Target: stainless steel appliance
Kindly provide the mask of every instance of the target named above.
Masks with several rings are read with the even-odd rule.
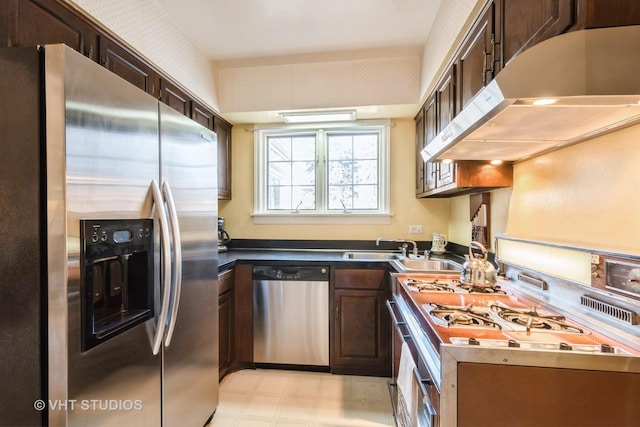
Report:
[[[329,269],[325,266],[253,266],[253,277],[254,298],[253,305],[254,327],[254,359],[255,363],[321,366],[329,366]]]
[[[632,397],[640,385],[640,345],[637,322],[631,321],[626,324],[591,311],[587,305],[575,311],[571,305],[596,292],[556,278],[526,271],[513,265],[504,265],[510,280],[500,278],[495,286],[472,286],[459,280],[457,276],[445,274],[394,274],[393,297],[387,305],[394,323],[394,376],[398,375],[399,350],[406,341],[416,366],[415,375],[422,398],[418,414],[422,426],[520,425],[639,425],[640,417]],[[613,314],[638,311],[638,302],[628,300],[624,303],[616,302],[628,308],[610,306],[606,311]],[[611,295],[599,295],[597,301],[611,300]]]
[[[218,217],[218,252],[224,252],[228,250],[227,245],[231,240],[231,239],[228,233],[225,229],[225,219],[222,217]]]
[[[103,426],[202,426],[215,410],[218,402],[217,277],[216,219],[217,215],[216,135],[159,102],[83,56],[60,44],[36,48],[11,48],[0,51],[1,90],[0,113],[0,258],[2,278],[0,289],[0,370],[0,425]]]

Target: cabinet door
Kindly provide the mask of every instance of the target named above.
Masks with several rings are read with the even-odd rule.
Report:
[[[455,65],[452,65],[445,73],[442,78],[436,89],[437,103],[437,114],[438,122],[437,126],[438,132],[441,132],[453,119],[456,113],[455,86]]]
[[[471,99],[485,86],[490,82],[493,77],[493,59],[494,47],[493,43],[494,27],[494,11],[495,7],[492,2],[482,13],[467,36],[455,61],[457,78],[458,105],[461,110],[465,108]]]
[[[335,320],[332,371],[346,373],[389,376],[390,372],[389,350],[390,342],[389,331],[390,326],[385,307],[386,296],[384,292],[369,290],[335,290]]]
[[[620,26],[633,25],[640,25],[640,2],[636,0],[577,0],[577,20],[582,28],[596,28]]]
[[[230,367],[233,360],[233,338],[234,334],[233,321],[234,312],[233,307],[233,291],[229,290],[218,297],[219,321],[219,368],[220,372],[219,377],[221,380]]]
[[[424,114],[425,119],[425,144],[428,144],[437,135],[438,131],[437,104],[435,95],[432,95],[427,101]],[[438,164],[433,162],[426,162],[424,170],[424,187],[423,191],[429,191],[435,189],[437,185],[436,177]]]
[[[179,112],[188,117],[192,116],[190,111],[191,101],[186,93],[175,85],[166,79],[161,78],[160,83],[160,98],[162,102]]]
[[[231,200],[231,160],[232,162],[231,151],[232,144],[231,137],[231,125],[216,116],[214,119],[214,130],[217,134],[218,142],[218,199],[225,200]]]
[[[221,380],[233,367],[235,360],[235,323],[234,319],[235,313],[234,303],[235,299],[234,295],[235,289],[235,274],[233,268],[223,272],[218,275],[218,299],[219,317],[218,321],[219,359],[219,379]]]
[[[214,130],[214,114],[212,111],[195,101],[191,101],[190,114],[191,119],[195,121],[205,127],[209,129]]]
[[[100,63],[112,72],[142,90],[157,97],[159,92],[158,75],[148,64],[128,50],[113,40],[105,36],[100,36],[99,41]]]
[[[425,181],[425,169],[426,165],[421,156],[421,152],[425,144],[425,130],[424,109],[421,109],[415,119],[416,127],[415,153],[416,157],[416,182],[415,191],[417,195],[424,191]]]
[[[87,22],[80,18],[65,6],[54,1],[40,0],[3,0],[0,9],[0,42],[3,47],[24,46],[31,46],[62,43],[95,60],[97,56],[97,31]]]
[[[253,362],[253,297],[252,266],[249,264],[238,264],[234,270],[234,319],[233,323],[234,327],[234,362],[238,364],[238,368],[250,367],[254,367]]]
[[[331,321],[331,371],[337,373],[389,376],[391,371],[390,350],[390,321],[385,304],[388,293],[387,274],[385,269],[340,269],[332,269],[332,287],[334,306],[334,311]]]
[[[457,163],[440,163],[437,175],[437,186],[442,187],[456,182],[456,177]]]
[[[573,2],[564,0],[540,0],[536,1],[526,0],[500,0],[498,9],[501,20],[502,33],[501,37],[502,65],[506,64],[514,57],[529,47],[544,40],[562,33],[568,29],[574,22],[573,7]]]

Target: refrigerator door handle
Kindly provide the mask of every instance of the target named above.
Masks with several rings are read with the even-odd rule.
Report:
[[[171,300],[171,311],[165,339],[165,346],[168,347],[170,345],[173,334],[175,328],[180,299],[182,283],[182,263],[181,240],[180,230],[176,208],[169,183],[164,180],[162,188],[163,194],[167,202],[168,214],[170,221],[173,238],[174,260],[172,293]]]
[[[162,344],[169,308],[171,285],[171,244],[167,214],[164,203],[157,181],[153,180],[151,184],[154,206],[157,212],[160,225],[162,254],[161,258],[163,293],[160,313],[156,323],[156,328],[152,343],[152,350],[154,355],[158,354]]]

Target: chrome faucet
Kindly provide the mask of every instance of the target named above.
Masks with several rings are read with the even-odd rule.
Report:
[[[406,256],[406,253],[407,247],[409,243],[413,245],[412,254],[413,257],[417,257],[418,255],[417,243],[415,241],[402,239],[389,239],[380,237],[376,239],[376,246],[380,246],[379,245],[381,241],[391,242],[404,243],[402,244],[404,245],[399,248],[403,255]]]

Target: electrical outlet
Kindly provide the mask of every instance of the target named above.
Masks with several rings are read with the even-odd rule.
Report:
[[[593,254],[591,256],[591,263],[594,264],[599,264],[600,260],[599,255]]]
[[[419,234],[423,232],[423,228],[422,225],[410,225],[409,228],[409,233],[414,234]]]

